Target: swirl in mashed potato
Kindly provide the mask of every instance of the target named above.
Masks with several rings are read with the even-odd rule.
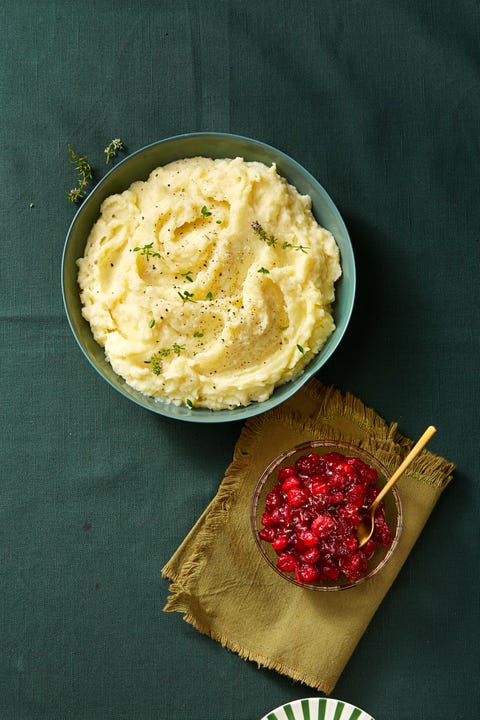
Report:
[[[115,372],[141,393],[172,403],[219,410],[265,400],[280,385],[298,376],[322,347],[335,327],[330,309],[334,298],[334,284],[341,274],[339,251],[332,234],[320,227],[312,215],[310,198],[302,195],[277,173],[276,167],[239,159],[214,159],[198,157],[176,161],[152,171],[147,181],[134,182],[127,191],[110,196],[102,203],[101,214],[90,233],[83,258],[78,260],[82,310],[96,340],[103,348]]]

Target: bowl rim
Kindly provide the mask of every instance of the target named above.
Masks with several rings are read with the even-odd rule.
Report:
[[[250,507],[250,524],[255,544],[264,560],[279,576],[299,588],[323,592],[340,591],[351,589],[359,586],[371,579],[381,571],[392,557],[399,543],[403,528],[403,511],[401,498],[396,485],[391,489],[396,509],[397,521],[392,541],[383,559],[368,573],[357,580],[349,583],[337,584],[333,581],[324,584],[304,583],[298,582],[293,575],[284,572],[278,568],[265,551],[264,544],[258,536],[257,515],[259,496],[266,482],[273,472],[290,457],[300,452],[312,451],[316,448],[340,448],[360,455],[367,459],[373,466],[388,478],[391,474],[382,462],[369,451],[358,445],[345,440],[324,439],[306,441],[292,446],[276,456],[262,472],[255,486]]]
[[[71,332],[83,355],[102,379],[123,396],[136,404],[161,416],[192,422],[209,423],[228,422],[244,420],[272,409],[290,398],[327,362],[342,341],[352,316],[356,293],[356,275],[355,258],[349,233],[341,214],[331,197],[320,182],[302,165],[288,154],[267,143],[240,134],[221,132],[190,132],[166,137],[141,147],[120,160],[98,181],[76,211],[67,230],[61,258],[61,290],[63,306]],[[106,192],[105,188],[116,174],[123,168],[143,154],[148,154],[158,148],[173,143],[200,142],[204,139],[211,141],[222,140],[248,144],[253,150],[260,149],[280,159],[302,176],[307,184],[313,187],[322,199],[340,229],[349,259],[348,291],[343,304],[341,325],[337,324],[327,343],[296,378],[276,387],[271,395],[264,401],[252,402],[245,406],[215,410],[204,408],[192,408],[149,397],[132,388],[116,373],[114,379],[110,378],[87,351],[76,329],[66,280],[70,241],[77,224],[93,204],[100,204],[112,192]],[[338,285],[336,283],[336,297],[332,306],[334,313],[337,300]],[[134,180],[130,180],[123,189],[127,189]],[[147,174],[156,168],[153,164]],[[337,282],[342,282],[344,273]],[[312,213],[315,209],[312,201]],[[183,157],[194,157],[190,154]],[[287,181],[292,182],[287,175]]]
[[[259,720],[279,720],[279,713],[282,713],[280,717],[285,717],[286,709],[290,707],[290,712],[294,712],[298,709],[304,718],[308,716],[302,712],[306,705],[309,711],[308,717],[321,717],[332,718],[337,716],[335,713],[340,706],[342,712],[340,717],[345,718],[347,713],[349,718],[355,718],[359,717],[360,720],[374,720],[374,718],[366,711],[356,705],[344,700],[336,698],[324,696],[317,697],[305,696],[284,703],[272,709]]]

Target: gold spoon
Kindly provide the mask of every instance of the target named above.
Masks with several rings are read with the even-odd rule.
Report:
[[[393,474],[388,482],[384,486],[368,509],[365,517],[359,524],[356,529],[358,541],[358,547],[360,548],[371,538],[374,528],[374,518],[377,507],[386,494],[398,480],[405,470],[424,447],[437,430],[434,426],[429,426],[425,431],[398,468]]]

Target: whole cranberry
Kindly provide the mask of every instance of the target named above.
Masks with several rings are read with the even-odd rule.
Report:
[[[295,467],[291,466],[283,466],[278,472],[278,478],[279,482],[281,482],[290,476],[295,476],[296,472]]]
[[[352,581],[356,580],[367,570],[367,566],[365,558],[362,553],[358,552],[349,555],[341,561],[341,568],[347,578]]]
[[[328,496],[329,502],[330,504],[334,505],[338,505],[344,502],[344,495],[342,492],[338,491],[333,493]]]
[[[366,559],[369,560],[373,555],[375,551],[375,541],[371,539],[363,546],[362,550]]]
[[[383,511],[377,512],[374,521],[374,526],[373,539],[380,543],[384,547],[388,546],[391,542],[392,536],[387,524],[384,516]]]
[[[298,487],[300,484],[300,479],[295,475],[289,475],[283,482],[281,486],[282,490],[282,491],[286,492],[290,489],[294,487]]]
[[[265,505],[267,510],[271,510],[279,506],[282,502],[282,498],[278,491],[274,489],[267,494],[266,501]]]
[[[319,560],[320,556],[320,551],[317,545],[316,547],[312,547],[307,549],[303,554],[303,560],[308,563],[313,564]]]
[[[287,504],[289,503],[283,503],[279,508],[279,513],[281,520],[279,521],[280,523],[285,524],[290,522],[292,517],[292,508]]]
[[[328,515],[324,514],[320,514],[313,521],[311,527],[312,532],[320,538],[328,535],[332,531],[336,524],[334,520]]]
[[[291,543],[292,547],[299,553],[303,553],[307,550],[307,546],[303,540],[300,536],[297,535],[292,538]]]
[[[336,470],[334,474],[333,473],[329,480],[329,485],[332,490],[343,490],[347,483],[347,478],[341,473]]]
[[[344,456],[341,454],[337,452],[332,451],[332,452],[327,453],[322,456],[323,461],[327,464],[330,463],[336,463],[341,462],[344,460]]]
[[[299,580],[302,582],[309,583],[313,582],[318,579],[318,572],[314,565],[309,564],[304,562],[299,568],[298,572],[299,576]]]
[[[361,508],[365,503],[366,488],[364,484],[360,482],[356,482],[347,489],[346,495],[346,499],[348,503],[354,504],[357,508]]]
[[[312,479],[311,491],[314,496],[322,495],[329,495],[329,490],[327,482],[324,481],[323,476],[315,475]]]
[[[272,518],[272,514],[268,512],[264,512],[261,519],[262,525],[266,527],[271,527],[275,525],[274,519]]]
[[[364,479],[368,484],[373,485],[377,484],[378,478],[377,471],[373,468],[366,465],[365,464],[361,472],[362,479]]]
[[[302,488],[294,487],[287,490],[287,495],[288,503],[293,507],[299,507],[305,504],[308,500],[308,492]]]
[[[296,471],[301,475],[306,476],[311,476],[314,474],[317,467],[319,463],[320,458],[317,453],[312,452],[305,456],[300,457],[295,464]]]
[[[278,556],[277,562],[277,566],[281,571],[286,572],[294,572],[296,567],[296,561],[293,555],[287,553],[283,553]]]
[[[278,553],[284,550],[288,544],[288,539],[286,536],[282,535],[278,535],[273,539],[272,544],[273,549]]]
[[[340,573],[340,572],[339,568],[333,565],[326,565],[322,567],[322,572],[326,580],[335,580],[339,577]]]
[[[270,543],[274,540],[275,536],[275,532],[274,528],[268,527],[264,527],[258,533],[260,538],[265,541]]]
[[[357,506],[351,503],[346,503],[343,507],[339,508],[339,514],[346,522],[350,527],[355,527],[361,522],[362,516],[358,511]]]
[[[300,536],[301,539],[304,543],[307,548],[312,548],[318,545],[319,538],[315,533],[310,530],[305,530],[307,531],[302,532]]]

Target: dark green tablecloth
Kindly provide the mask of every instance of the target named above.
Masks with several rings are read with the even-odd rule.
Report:
[[[168,589],[159,571],[213,496],[230,460],[240,425],[196,426],[160,418],[130,403],[103,382],[83,358],[72,337],[63,312],[60,289],[60,260],[64,238],[75,209],[65,198],[74,178],[66,144],[88,156],[100,177],[105,170],[103,147],[116,136],[132,151],[169,135],[200,130],[235,132],[270,143],[302,162],[328,190],[346,219],[357,259],[358,297],[352,321],[339,350],[318,377],[356,395],[412,438],[431,422],[439,428],[430,448],[458,465],[456,475],[342,675],[334,696],[364,708],[379,720],[448,720],[473,717],[479,706],[479,464],[478,459],[479,373],[480,7],[477,1],[357,0],[131,2],[127,0],[0,0],[2,35],[0,85],[1,258],[0,271],[2,357],[0,399],[2,414],[0,505],[0,720],[146,719],[255,720],[283,702],[316,693],[240,658],[162,610]],[[458,517],[447,537],[443,527],[452,514]]]

